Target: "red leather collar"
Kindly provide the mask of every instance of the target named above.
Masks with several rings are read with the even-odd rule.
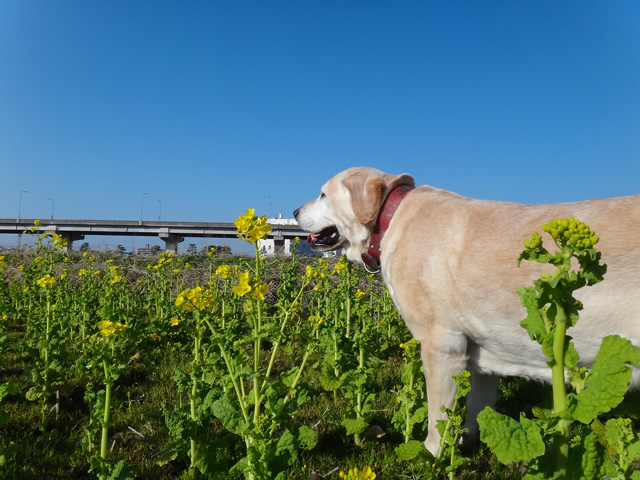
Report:
[[[404,198],[414,187],[407,184],[401,184],[393,189],[386,198],[382,205],[379,213],[371,236],[369,248],[367,252],[362,254],[361,257],[365,265],[365,269],[370,273],[378,273],[380,270],[380,244],[383,237],[388,228],[392,218],[397,209]]]

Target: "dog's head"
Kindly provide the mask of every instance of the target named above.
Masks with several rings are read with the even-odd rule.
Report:
[[[399,184],[408,184],[413,186],[415,180],[409,175],[403,174],[398,176],[387,174],[375,169],[366,167],[354,167],[337,174],[324,184],[319,197],[305,204],[293,213],[301,228],[310,232],[307,241],[315,251],[327,251],[345,247],[347,256],[350,260],[361,261],[361,254],[367,251],[372,230],[383,202],[391,190]]]

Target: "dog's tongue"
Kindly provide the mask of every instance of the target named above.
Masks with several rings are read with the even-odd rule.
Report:
[[[307,238],[307,242],[308,244],[312,244],[319,236],[319,234],[309,234]]]

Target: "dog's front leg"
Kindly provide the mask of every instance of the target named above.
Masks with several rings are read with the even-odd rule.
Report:
[[[457,388],[456,384],[453,379],[454,375],[459,374],[466,368],[467,360],[466,350],[467,342],[466,337],[461,333],[449,331],[431,331],[429,337],[421,341],[421,351],[427,387],[428,415],[428,435],[425,441],[425,447],[436,457],[440,448],[440,436],[436,427],[436,422],[447,418],[445,413],[441,412],[441,406],[452,408]]]

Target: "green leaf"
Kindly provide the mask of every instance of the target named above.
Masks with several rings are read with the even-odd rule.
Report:
[[[282,383],[288,387],[291,387],[299,371],[299,367],[298,366],[294,366],[288,371],[284,373],[280,376],[280,381],[281,379]]]
[[[164,410],[165,423],[170,435],[173,439],[187,441],[192,430],[192,422],[185,410],[181,411]]]
[[[540,428],[537,424],[521,415],[520,423],[496,412],[487,406],[477,417],[481,430],[481,440],[488,445],[501,463],[506,464],[522,461],[527,461],[543,455],[545,451],[545,447]]]
[[[565,366],[572,368],[577,366],[579,359],[579,355],[572,341],[572,337],[566,334],[565,346],[566,344],[565,351]]]
[[[14,394],[20,394],[21,392],[20,388],[11,382],[6,382],[0,385],[0,401],[2,401],[7,395]]]
[[[8,422],[10,416],[9,413],[3,410],[0,410],[0,426],[2,426]]]
[[[244,419],[238,402],[226,396],[224,396],[214,402],[212,406],[213,414],[220,419],[226,429],[232,433],[242,435],[250,426],[249,422]]]
[[[173,442],[157,455],[156,465],[163,466],[176,459],[179,453],[178,450],[182,445],[182,442]]]
[[[587,387],[578,394],[569,395],[570,408],[573,418],[585,424],[591,423],[597,416],[610,410],[621,402],[627,390],[632,375],[632,371],[629,365],[638,366],[640,362],[640,348],[633,345],[627,340],[617,335],[613,335],[604,338],[590,373],[587,379]]]
[[[136,474],[137,470],[135,466],[127,464],[122,460],[116,464],[110,474],[107,480],[133,480],[136,478]]]
[[[395,448],[395,452],[398,458],[402,461],[412,460],[426,450],[422,442],[415,440],[411,440]]]
[[[190,393],[192,386],[192,382],[191,377],[187,374],[180,368],[176,368],[174,373],[173,379],[177,386],[179,392],[184,393]]]
[[[313,449],[317,443],[317,432],[307,426],[303,425],[299,429],[298,436],[298,440],[301,447],[307,450]]]
[[[532,340],[536,340],[539,344],[547,335],[544,320],[538,308],[538,306],[535,289],[533,287],[519,288],[517,292],[520,297],[521,303],[527,310],[527,318],[521,321],[520,325],[527,330]]]
[[[246,472],[250,472],[250,465],[249,467],[248,457],[244,456],[246,457],[241,458],[234,466],[233,465],[229,471],[230,476],[231,475],[241,475]]]
[[[221,390],[216,387],[209,389],[204,398],[199,406],[198,404],[198,411],[201,412],[201,416],[207,416],[212,408],[215,401],[219,398],[221,394]]]
[[[343,382],[341,378],[336,378],[334,372],[323,372],[320,377],[320,383],[322,387],[325,391],[332,391],[337,389],[341,386]]]
[[[345,419],[340,424],[345,427],[347,431],[347,435],[352,435],[359,434],[363,433],[368,425],[364,417],[360,417],[353,419],[349,418]]]
[[[276,455],[279,456],[283,454],[283,453],[292,454],[295,449],[294,440],[295,440],[292,434],[289,430],[285,430],[282,435],[278,441],[276,451]]]
[[[417,423],[422,422],[427,418],[427,408],[425,407],[420,407],[415,410],[415,412],[411,416],[409,420],[410,425],[412,425],[412,426]]]

